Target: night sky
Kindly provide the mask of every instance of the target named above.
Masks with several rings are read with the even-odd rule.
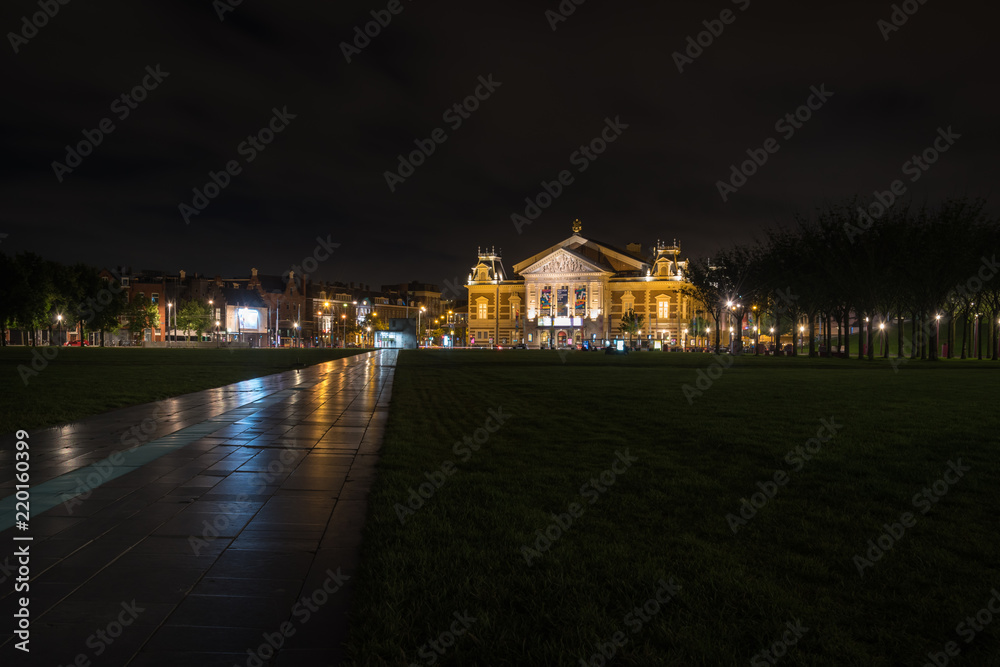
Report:
[[[573,218],[583,220],[583,235],[617,245],[678,238],[685,256],[701,256],[814,207],[854,194],[868,197],[900,178],[917,202],[960,193],[994,198],[997,148],[994,40],[999,10],[978,2],[907,1],[911,16],[895,30],[890,2],[772,3],[756,0],[652,3],[562,2],[574,13],[554,19],[558,1],[484,3],[375,0],[325,3],[123,2],[72,0],[58,10],[37,33],[21,20],[40,11],[37,0],[7,0],[0,10],[5,37],[1,232],[0,251],[31,250],[56,261],[243,276],[254,266],[264,273],[282,273],[314,252],[317,236],[341,244],[314,274],[317,279],[389,284],[412,280],[439,284],[466,278],[478,246],[497,245],[508,267],[569,235]],[[779,149],[724,202],[717,185],[771,137]],[[565,170],[573,182],[520,234],[511,219]],[[202,211],[184,217],[181,210],[231,160],[239,170]],[[444,141],[403,182],[385,176],[439,128]],[[926,171],[903,165],[951,127],[950,146]],[[808,102],[812,87],[830,92],[797,128],[775,123]],[[723,31],[679,72],[676,59],[707,26]],[[245,141],[273,121],[274,109],[293,116],[261,151]],[[608,120],[620,122],[613,141],[592,160],[575,151],[601,136]],[[102,141],[73,168],[65,147],[84,141],[84,130]],[[355,29],[373,21],[372,10],[392,19],[357,50]],[[465,119],[452,109],[478,89],[482,98]],[[145,80],[144,101],[121,100]],[[112,132],[94,133],[106,117]]]

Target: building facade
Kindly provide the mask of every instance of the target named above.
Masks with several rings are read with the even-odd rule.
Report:
[[[641,244],[629,244],[625,250],[582,236],[582,224],[576,220],[570,237],[513,265],[509,273],[505,271],[499,254],[492,249],[479,252],[478,261],[468,278],[468,339],[471,346],[524,344],[531,348],[570,347],[584,344],[605,346],[611,340],[633,338],[653,347],[689,345],[688,326],[704,309],[686,290],[691,285],[684,279],[688,261],[679,259],[679,245],[659,242],[644,254]],[[631,311],[643,317],[643,324],[633,337],[620,331],[621,318]]]

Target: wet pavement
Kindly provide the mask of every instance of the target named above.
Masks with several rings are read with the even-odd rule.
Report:
[[[382,350],[117,411],[29,434],[32,515],[26,532],[15,526],[15,436],[6,434],[0,454],[0,613],[0,665],[234,666],[335,665],[339,662],[369,493],[388,412],[397,352]],[[30,599],[30,655],[16,649],[14,614],[22,596]],[[27,546],[30,554],[29,591],[18,593],[18,550]]]

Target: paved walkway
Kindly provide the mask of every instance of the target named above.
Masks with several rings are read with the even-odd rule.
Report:
[[[14,445],[5,436],[0,457],[0,665],[248,666],[335,665],[339,662],[370,487],[388,413],[396,351],[383,350],[122,410],[30,434],[32,515],[27,532],[14,529]],[[15,648],[14,621],[17,570],[16,548],[30,547],[30,656]],[[31,543],[13,540],[31,535]]]

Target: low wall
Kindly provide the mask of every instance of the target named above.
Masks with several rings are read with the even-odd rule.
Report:
[[[194,341],[169,341],[169,343],[164,341],[144,341],[141,347],[148,348],[201,348],[205,349],[224,348],[249,348],[250,344],[246,342],[234,342]]]

